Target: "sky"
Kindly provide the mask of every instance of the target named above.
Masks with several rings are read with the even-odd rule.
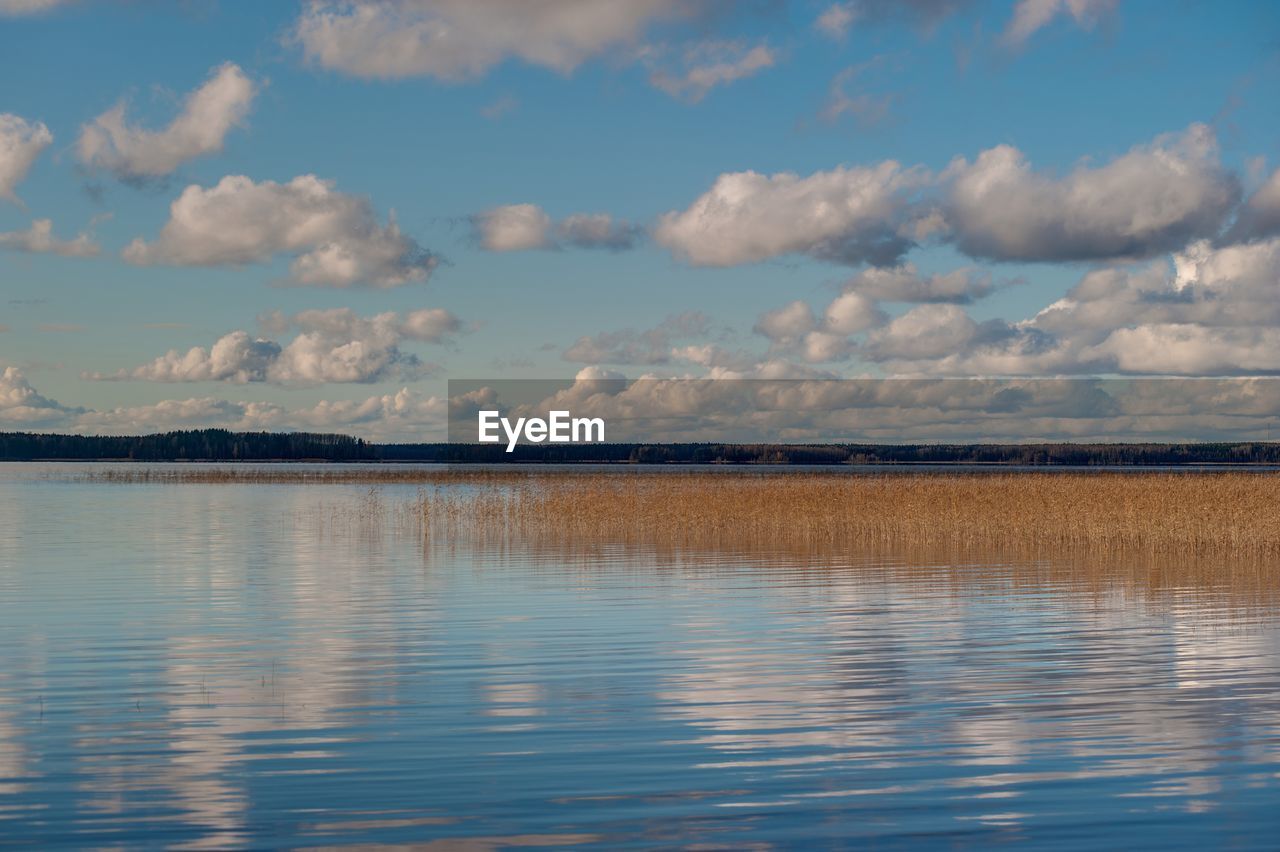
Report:
[[[0,0],[0,430],[131,433],[202,427],[336,431],[384,441],[440,438],[449,379],[820,379],[862,377],[1274,377],[1280,370],[1280,3],[1134,0],[388,0],[379,3],[98,0]]]

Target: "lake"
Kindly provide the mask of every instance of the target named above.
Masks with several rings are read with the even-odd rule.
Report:
[[[1027,842],[1046,847],[1275,848],[1280,824],[1280,612],[1264,601],[1244,601],[1203,586],[1152,588],[1133,581],[1075,584],[1050,567],[961,560],[920,567],[868,555],[819,566],[746,551],[684,556],[625,546],[562,553],[425,535],[410,510],[418,489],[410,484],[125,483],[85,479],[102,465],[0,464],[0,844],[28,847],[301,847],[423,845],[430,849],[968,847]]]

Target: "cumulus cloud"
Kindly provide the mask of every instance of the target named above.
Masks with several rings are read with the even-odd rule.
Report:
[[[268,402],[245,402],[206,397],[96,410],[78,410],[75,416],[63,420],[75,432],[90,434],[141,434],[183,429],[217,427],[245,431],[312,431],[353,433],[372,441],[444,441],[447,410],[446,401],[438,397],[424,395],[407,387],[393,393],[372,396],[362,400],[323,400],[313,405],[291,408]]]
[[[886,318],[873,301],[856,292],[846,292],[839,296],[829,305],[821,318],[817,317],[809,304],[800,299],[761,315],[752,330],[771,341],[770,356],[789,355],[811,363],[821,363],[846,359],[853,350],[852,336],[882,324]]]
[[[290,408],[273,402],[237,401],[208,397],[168,400],[145,404],[99,409],[67,406],[39,393],[16,367],[0,368],[0,425],[13,430],[62,431],[85,434],[143,434],[181,429],[218,427],[246,431],[297,431],[348,432],[373,441],[438,441],[446,439],[447,403],[443,398],[423,394],[408,388],[355,400],[322,400],[310,405]],[[438,321],[432,320],[426,325],[433,328]]]
[[[710,327],[710,317],[700,312],[693,311],[670,316],[653,328],[642,331],[627,329],[581,337],[563,352],[564,360],[593,364],[642,365],[662,364],[681,356],[679,347],[673,346],[677,342],[706,334]],[[684,357],[695,353],[685,350]]]
[[[1139,146],[1102,167],[1081,166],[1062,178],[1035,172],[1021,151],[1005,144],[982,152],[973,163],[958,158],[942,176],[948,181],[948,220],[959,248],[973,256],[1002,260],[1065,261],[1147,256],[1180,248],[1193,239],[1215,235],[1239,200],[1239,181],[1219,165],[1215,135],[1208,126],[1196,124],[1181,133],[1162,136],[1149,145]]]
[[[732,351],[712,343],[701,343],[674,347],[671,352],[671,360],[697,365],[708,369],[715,373],[723,371],[741,371],[750,369],[758,362],[750,353],[739,351]]]
[[[189,160],[220,152],[231,129],[242,124],[256,94],[256,86],[236,64],[228,62],[214,69],[205,83],[186,96],[179,114],[163,130],[149,130],[129,124],[123,101],[82,126],[77,146],[78,157],[86,167],[106,169],[126,181],[166,176]]]
[[[480,3],[469,0],[353,0],[317,0],[306,5],[291,35],[310,63],[357,77],[391,79],[426,75],[449,81],[477,77],[510,58],[567,74],[590,58],[637,41],[653,21],[685,17],[706,5],[700,0],[596,0],[587,4],[576,0],[490,0]]]
[[[913,359],[936,358],[954,353],[970,343],[978,332],[978,325],[959,305],[933,304],[914,307],[869,336],[866,351],[876,360],[886,360],[892,358],[909,358]]]
[[[210,347],[193,347],[184,353],[174,349],[144,365],[112,374],[86,374],[85,378],[169,382],[218,381],[238,383],[269,382],[285,385],[315,385],[327,383],[369,383],[396,377],[420,376],[431,369],[416,356],[400,349],[405,341],[440,343],[462,328],[458,318],[444,309],[423,309],[402,315],[390,312],[363,319],[349,309],[310,310],[288,317],[278,314],[267,316],[263,324],[276,333],[295,327],[299,332],[287,345],[238,330],[223,336]]]
[[[868,336],[859,354],[898,373],[944,375],[1063,375],[1072,373],[1199,376],[1279,374],[1280,366],[1275,329],[1280,325],[1280,305],[1274,297],[1280,282],[1280,239],[1218,248],[1203,240],[1165,260],[1091,270],[1064,296],[1026,320],[1010,323],[995,319],[979,324],[954,305],[923,305]]]
[[[928,177],[918,170],[903,170],[897,162],[887,161],[873,167],[842,167],[804,177],[791,173],[764,175],[752,171],[722,174],[707,191],[683,211],[672,211],[661,217],[655,231],[655,240],[692,264],[710,266],[732,266],[790,254],[806,254],[822,259],[851,264],[869,262],[884,264],[896,261],[913,243],[910,234],[910,194],[924,184]]]
[[[1240,181],[1220,163],[1214,131],[1198,123],[1181,132],[1162,135],[1100,166],[1082,164],[1063,176],[1033,169],[1024,152],[1005,144],[981,152],[972,162],[958,157],[937,176],[920,167],[904,168],[892,160],[869,166],[845,166],[804,176],[788,173],[766,175],[751,171],[722,174],[690,207],[661,215],[652,233],[657,242],[693,265],[731,266],[797,254],[848,265],[895,266],[915,244],[928,240],[951,243],[971,257],[1003,261],[1066,262],[1144,258],[1179,249],[1196,239],[1217,237],[1240,205]],[[1269,237],[1280,221],[1280,181],[1273,176],[1243,208],[1228,241]]]
[[[972,320],[959,306],[990,293],[995,286],[990,277],[966,269],[923,277],[911,263],[893,268],[869,269],[852,278],[820,314],[806,302],[799,299],[760,315],[753,330],[771,342],[766,361],[776,362],[781,356],[815,364],[845,360],[857,354],[872,362],[913,362],[916,366],[964,351],[969,347],[1005,340],[1016,332],[999,319],[982,324]],[[923,303],[893,320],[879,305],[880,300]],[[734,366],[741,370],[742,358],[736,358]]]
[[[855,335],[884,323],[885,315],[871,298],[857,291],[847,291],[836,297],[827,308],[824,314],[824,327],[826,331],[841,335]]]
[[[71,257],[90,257],[99,254],[100,248],[87,233],[82,233],[69,240],[60,239],[54,235],[52,221],[48,219],[37,219],[25,230],[0,233],[0,247],[32,253],[49,253]]]
[[[797,300],[765,313],[760,316],[753,330],[776,343],[793,343],[817,328],[817,320],[810,305],[802,300]]]
[[[36,158],[53,140],[53,135],[42,122],[30,122],[19,116],[9,113],[0,113],[0,198],[15,204],[21,204],[14,189],[26,176]]]
[[[510,416],[544,416],[548,410],[568,408],[581,416],[601,416],[609,423],[611,440],[670,441],[951,441],[1257,439],[1280,410],[1280,383],[1250,379],[1204,381],[1060,379],[835,379],[822,375],[795,373],[784,378],[764,375],[772,366],[745,375],[704,378],[647,376],[630,381],[608,371],[583,370],[569,387],[547,387],[540,402],[514,402],[492,387],[455,387],[449,406],[458,435],[473,434],[476,407],[500,408]],[[524,394],[537,390],[523,383]]]
[[[1189,323],[1147,323],[1135,327],[1117,329],[1102,343],[1092,349],[1089,354],[1113,362],[1119,372],[1198,376],[1280,372],[1280,329],[1271,327],[1233,328],[1211,328]]]
[[[537,205],[524,203],[496,207],[472,217],[472,224],[477,238],[484,248],[491,251],[502,252],[549,248],[552,244],[551,238],[552,222],[551,217]]]
[[[1277,169],[1247,201],[1242,207],[1226,238],[1227,243],[1244,242],[1280,235],[1280,169]]]
[[[650,81],[657,88],[671,96],[692,103],[698,103],[714,88],[752,76],[776,64],[777,56],[774,50],[764,43],[752,45],[739,41],[711,40],[686,46],[682,51],[676,68],[657,68],[650,74]]]
[[[123,251],[124,260],[137,265],[167,264],[189,266],[238,265],[266,261],[278,253],[294,254],[289,273],[293,283],[312,286],[389,288],[427,280],[439,259],[402,233],[394,219],[381,226],[366,199],[336,191],[333,182],[304,174],[286,183],[256,182],[245,176],[226,176],[211,188],[189,185],[170,206],[170,215],[155,241],[134,240]]]
[[[971,269],[963,269],[929,275],[922,275],[913,263],[906,263],[896,267],[870,268],[861,272],[846,283],[845,288],[877,301],[917,303],[947,303],[966,304],[985,297],[995,291],[998,286],[990,274]]]
[[[1119,0],[1018,0],[1013,15],[1003,34],[1003,39],[1007,45],[1017,46],[1023,44],[1033,35],[1063,15],[1068,15],[1080,28],[1091,29],[1102,19],[1114,12]]]
[[[573,214],[557,222],[536,204],[502,205],[472,216],[471,222],[475,238],[484,249],[497,252],[558,249],[568,247],[620,251],[633,248],[643,236],[643,228],[617,220],[608,214]]]
[[[30,384],[22,372],[17,367],[6,367],[0,373],[0,423],[10,427],[22,429],[53,425],[63,422],[81,410],[64,406],[53,400],[38,393]]]

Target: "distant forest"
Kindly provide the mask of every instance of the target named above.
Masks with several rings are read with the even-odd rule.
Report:
[[[346,435],[305,433],[243,433],[212,429],[137,436],[83,436],[0,432],[0,461],[67,460],[200,461],[272,461],[494,463],[736,464],[964,464],[1072,466],[1227,464],[1280,464],[1280,443],[1086,444],[920,444],[888,445],[866,444],[727,444],[723,443],[520,445],[510,454],[500,445],[446,444],[374,444]]]
[[[215,429],[209,429],[137,436],[87,436],[23,433],[0,433],[0,461],[48,460],[216,461],[296,461],[301,460],[344,461],[377,461],[378,457],[370,445],[359,439],[344,435],[304,433],[239,433]]]

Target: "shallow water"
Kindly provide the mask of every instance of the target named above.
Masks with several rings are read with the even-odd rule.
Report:
[[[612,548],[591,556],[478,551],[461,542],[429,540],[397,510],[415,495],[413,486],[124,484],[77,481],[78,466],[0,465],[0,845],[273,847],[433,843],[439,848],[708,846],[713,848],[983,846],[1020,841],[1051,847],[1275,847],[1280,819],[1280,613],[1206,590],[1011,582],[1000,565],[960,565],[929,573],[870,561],[822,570],[737,554],[683,561]]]

